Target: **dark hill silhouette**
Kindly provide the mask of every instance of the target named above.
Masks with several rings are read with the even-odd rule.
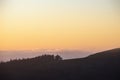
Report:
[[[88,57],[92,58],[96,58],[98,59],[105,58],[115,58],[120,57],[120,48],[115,48],[117,49],[107,50],[109,51],[100,52],[96,54],[91,55]]]
[[[91,55],[85,58],[76,59],[66,60],[61,60],[61,57],[58,59],[57,60],[52,58],[48,60],[48,58],[42,61],[41,62],[41,57],[32,58],[32,59],[17,60],[13,60],[9,62],[5,63],[1,63],[0,66],[0,80],[120,80],[120,48],[118,48],[116,49],[110,50],[94,54],[95,55]],[[49,56],[50,58],[50,55]],[[53,58],[53,55],[52,56]]]

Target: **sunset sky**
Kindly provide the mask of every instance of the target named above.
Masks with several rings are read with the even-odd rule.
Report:
[[[21,50],[42,49],[71,49],[92,50],[104,50],[106,49],[120,47],[120,12],[119,3],[118,5],[113,1],[115,0],[1,0],[0,5],[0,50]]]

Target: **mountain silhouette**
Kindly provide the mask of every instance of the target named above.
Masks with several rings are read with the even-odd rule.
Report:
[[[50,59],[47,58],[47,60],[41,59],[41,55],[40,57],[30,58],[31,59],[16,60],[11,60],[10,62],[2,63],[0,65],[0,80],[120,80],[120,48],[116,48],[116,49],[109,50],[97,53],[84,58],[72,59],[66,60],[62,60],[62,59],[59,55],[59,59],[54,59],[55,56],[50,56],[52,57],[51,59],[49,54],[48,56]]]

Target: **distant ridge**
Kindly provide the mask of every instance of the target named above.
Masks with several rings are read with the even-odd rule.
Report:
[[[75,49],[77,50],[73,49],[40,49],[36,50],[7,50],[9,51],[5,50],[0,50],[0,63],[1,61],[5,61],[5,62],[10,60],[11,59],[18,59],[27,58],[31,58],[46,54],[52,54],[57,55],[57,54],[62,56],[63,59],[71,59],[72,57],[72,59],[76,58],[80,58],[85,57],[92,53],[93,52],[82,51],[84,50],[79,50]]]
[[[19,60],[15,62],[11,62],[0,64],[0,80],[120,80],[120,48],[115,48],[117,49],[113,49],[97,53],[89,56],[85,58],[74,59],[64,60],[56,61],[52,61],[48,63],[47,63],[43,61],[42,64],[39,60],[39,57],[32,59],[26,59],[25,61],[23,60]]]

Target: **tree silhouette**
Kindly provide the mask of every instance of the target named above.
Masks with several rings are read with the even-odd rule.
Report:
[[[37,58],[41,59],[39,60],[45,62],[49,62],[54,61],[54,55],[45,55],[47,54],[43,55]]]
[[[20,59],[10,59],[9,63],[16,63],[21,62],[22,63],[26,62],[35,63],[42,63],[42,64],[51,62],[58,61],[62,60],[62,57],[58,55],[54,56],[56,55],[52,55],[47,54],[39,56],[32,58],[28,58],[24,59],[26,58]],[[2,63],[1,61],[0,63]],[[5,63],[4,61],[3,63]]]
[[[55,58],[56,61],[62,60],[62,57],[58,55],[56,55]]]

